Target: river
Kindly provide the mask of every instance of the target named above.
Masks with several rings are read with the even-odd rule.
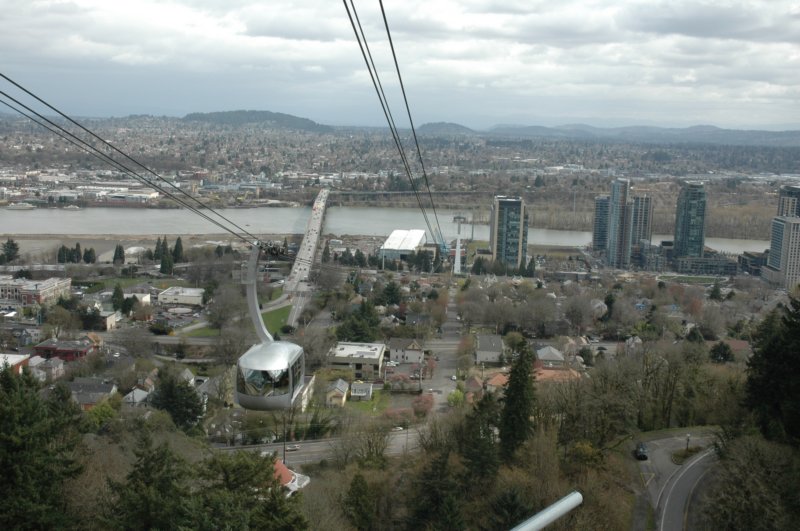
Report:
[[[122,236],[220,234],[225,231],[189,210],[162,209],[88,208],[83,210],[39,209],[24,211],[0,210],[0,234],[3,238],[30,235],[118,235]],[[394,229],[426,229],[425,221],[419,209],[367,207],[329,207],[323,227],[325,234],[347,235],[387,236]],[[310,213],[310,207],[277,207],[245,209],[218,209],[220,214],[243,229],[254,234],[301,234],[305,229]],[[528,243],[545,246],[581,247],[591,244],[591,232],[530,228]],[[769,241],[716,238],[706,238],[706,245],[721,252],[736,253],[747,251],[761,252],[769,247]],[[452,217],[462,213],[450,210],[438,210],[436,216],[428,212],[429,222],[435,227],[437,218],[446,239],[455,239],[458,228]],[[461,224],[461,233],[464,238],[489,239],[488,225]],[[653,242],[672,239],[670,235],[654,235]]]

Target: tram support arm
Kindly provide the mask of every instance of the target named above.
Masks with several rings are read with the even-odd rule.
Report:
[[[242,276],[241,282],[246,285],[246,294],[249,313],[259,340],[263,343],[270,343],[274,341],[263,320],[259,306],[257,288],[257,274],[258,260],[261,250],[260,242],[254,242],[247,264]]]
[[[577,491],[573,491],[562,499],[544,509],[535,515],[512,529],[511,531],[537,531],[542,529],[568,513],[579,506],[583,500],[581,493]]]

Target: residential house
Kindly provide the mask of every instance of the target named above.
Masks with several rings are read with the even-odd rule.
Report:
[[[132,407],[140,407],[146,405],[150,394],[149,392],[138,388],[134,388],[131,392],[125,395],[122,402],[126,405]]]
[[[349,388],[349,383],[340,378],[328,385],[326,393],[326,405],[329,407],[343,407],[346,401]]]
[[[274,470],[276,479],[280,482],[281,486],[286,490],[286,498],[290,497],[310,483],[310,478],[306,476],[293,471],[286,466],[282,461],[276,459],[274,463]]]
[[[419,363],[423,360],[424,350],[421,341],[413,338],[408,338],[394,337],[389,339],[388,344],[389,353],[389,358],[394,361],[406,363]]]
[[[476,342],[475,359],[477,364],[486,363],[497,364],[505,362],[507,350],[505,345],[501,336],[496,334],[478,334]]]
[[[350,389],[350,394],[351,400],[368,401],[372,399],[373,389],[373,384],[368,382],[362,382],[358,381],[351,384]]]
[[[23,368],[28,366],[30,356],[26,354],[10,354],[0,353],[0,370],[4,370],[5,366],[7,365],[9,369],[15,374],[19,374],[22,372]]]
[[[497,395],[504,393],[505,388],[508,383],[509,377],[506,373],[497,373],[491,377],[485,382],[486,390],[493,393]]]
[[[558,349],[548,345],[535,351],[537,360],[541,362],[541,366],[546,369],[555,368],[564,368],[566,364],[564,356]]]
[[[96,378],[78,377],[74,381],[66,383],[72,393],[72,397],[84,411],[90,410],[97,404],[103,400],[109,398],[118,391],[115,383]]]

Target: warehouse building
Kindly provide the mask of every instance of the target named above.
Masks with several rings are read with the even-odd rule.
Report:
[[[388,260],[404,260],[413,252],[417,252],[425,246],[426,242],[426,234],[424,230],[402,230],[398,229],[393,231],[381,247],[379,251],[379,257]]]

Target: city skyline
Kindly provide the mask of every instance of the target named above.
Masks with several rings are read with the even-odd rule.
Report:
[[[556,125],[579,122],[599,126],[644,125],[675,126],[709,124],[727,128],[785,129],[800,128],[800,56],[796,52],[800,7],[789,2],[723,4],[615,2],[579,3],[497,2],[474,0],[467,2],[412,2],[385,6],[415,123],[453,121],[480,130],[497,124]],[[246,1],[180,0],[168,3],[145,1],[135,5],[81,0],[71,3],[52,1],[26,4],[0,0],[6,24],[0,43],[5,52],[1,70],[74,116],[114,116],[141,114],[180,116],[190,112],[261,109],[307,117],[324,124],[384,126],[383,118],[342,4],[308,1],[266,6]],[[380,13],[373,4],[356,4],[392,106],[400,114],[401,101]]]

